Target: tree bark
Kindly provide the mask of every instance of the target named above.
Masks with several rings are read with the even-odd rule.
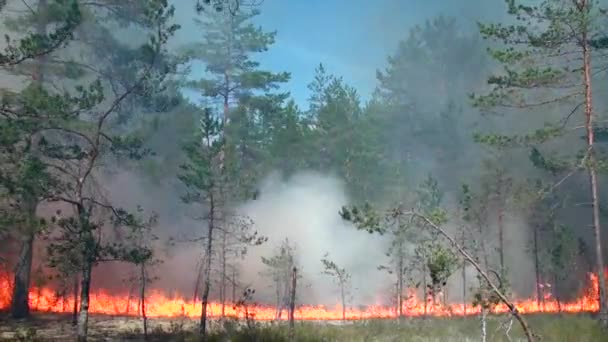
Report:
[[[428,313],[428,296],[429,290],[427,286],[426,277],[426,271],[427,273],[426,266],[426,257],[423,261],[422,283],[423,285],[423,293],[424,309],[423,318],[426,318]]]
[[[237,285],[236,272],[236,268],[233,267],[232,272],[232,302],[233,304],[236,303],[236,289]]]
[[[30,279],[33,255],[34,232],[24,232],[19,259],[15,269],[11,308],[11,314],[12,318],[17,319],[27,318],[30,314],[29,297]]]
[[[539,229],[539,225],[535,225],[533,232],[533,249],[535,261],[535,273],[536,287],[537,307],[544,311],[544,305],[540,305],[543,303],[543,296],[541,292],[541,282],[540,269],[539,252],[538,239]]]
[[[503,189],[503,178],[502,171],[500,171],[498,182],[498,190],[497,194],[499,203],[498,212],[498,219],[499,241],[499,250],[500,270],[500,274],[503,279],[506,275],[504,256],[504,209],[503,196],[504,196]]]
[[[599,283],[599,319],[604,327],[608,327],[608,307],[606,281],[604,274],[604,265],[602,249],[601,232],[598,183],[596,169],[596,158],[594,148],[595,137],[594,136],[593,117],[592,94],[591,63],[591,59],[586,29],[582,34],[581,40],[583,59],[583,73],[585,93],[585,126],[587,137],[588,153],[589,163],[588,167],[589,183],[592,200],[592,214],[593,226],[595,237],[595,244],[597,263],[597,271]],[[581,11],[587,11],[589,5],[587,0],[582,0],[580,7]]]
[[[562,311],[561,301],[559,291],[558,293],[557,287],[559,279],[559,276],[556,272],[554,275],[554,285],[552,288],[552,292],[557,304],[558,309],[558,313],[561,313]]]
[[[297,268],[293,267],[291,278],[290,300],[289,305],[289,331],[290,341],[295,341],[295,302],[296,298],[297,276]]]
[[[143,326],[144,340],[147,340],[148,336],[146,309],[145,302],[146,302],[145,298],[146,284],[147,279],[146,278],[145,265],[143,262],[140,266],[140,297],[141,311],[141,315],[143,322]]]
[[[200,341],[207,341],[207,311],[211,282],[211,274],[213,239],[213,234],[215,222],[214,223],[215,209],[216,211],[214,197],[213,193],[210,193],[209,219],[208,226],[208,234],[207,238],[205,266],[204,273],[205,280],[204,281],[204,286],[202,296],[202,308],[200,320],[199,331]]]
[[[79,295],[78,297],[79,287],[79,280],[77,275],[76,273],[73,277],[73,300],[72,321],[72,325],[77,327],[78,311],[78,303]]]
[[[341,292],[342,310],[342,320],[345,321],[346,321],[346,306],[345,289],[345,285],[342,281],[340,286],[341,288]]]
[[[282,302],[281,290],[282,286],[279,279],[275,279],[276,293],[276,308],[275,321],[279,321],[281,316]]]
[[[21,232],[22,236],[22,241],[19,259],[14,274],[14,283],[11,304],[11,316],[16,319],[28,318],[30,314],[29,299],[29,294],[32,262],[33,258],[33,247],[36,234],[36,228],[34,225],[38,199],[30,196],[25,196],[24,200],[26,220],[24,231]],[[48,4],[47,0],[39,0],[36,15],[36,34],[43,36],[47,34],[48,19],[46,15]],[[44,65],[47,58],[43,55],[37,57],[32,74],[32,80],[38,86],[42,86],[44,79]]]
[[[226,259],[227,255],[226,251],[227,247],[227,233],[224,226],[224,228],[222,231],[221,259],[221,275],[220,286],[221,314],[221,320],[223,321],[225,318],[225,313],[227,285],[226,278],[227,280],[227,270],[226,265],[227,261]]]
[[[487,311],[486,309],[482,307],[481,310],[481,337],[482,342],[486,342],[487,338]]]
[[[92,269],[92,263],[90,260],[86,260],[82,272],[80,302],[80,308],[77,320],[77,338],[78,342],[87,342],[88,326],[88,313],[90,298],[90,289]]]
[[[465,316],[467,313],[467,300],[466,295],[467,297],[466,284],[466,261],[463,261],[462,268],[462,285],[463,311]],[[462,243],[464,247],[466,240],[465,232],[463,228],[462,233]]]
[[[404,269],[403,262],[404,257],[403,254],[403,249],[402,242],[400,236],[399,249],[399,253],[398,268],[397,272],[398,276],[397,291],[397,301],[398,309],[397,307],[398,316],[398,320],[401,321],[403,320],[403,267]]]

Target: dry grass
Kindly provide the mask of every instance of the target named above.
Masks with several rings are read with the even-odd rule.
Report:
[[[480,341],[480,321],[475,317],[467,318],[437,319],[406,319],[400,324],[394,321],[380,320],[349,322],[298,322],[296,328],[297,341],[308,342],[327,341],[377,342],[415,341],[419,342]],[[600,328],[596,321],[586,315],[536,315],[528,317],[530,324],[543,341],[560,342],[608,342],[608,333]],[[28,321],[7,320],[5,316],[0,316],[0,341],[74,341],[74,329],[71,324],[69,316],[52,314],[38,314]],[[270,342],[287,341],[287,326],[283,323],[279,324],[266,322],[255,323],[254,327],[248,328],[241,322],[229,321],[221,330],[217,321],[211,321],[212,341],[247,342],[251,341]],[[129,341],[142,340],[141,321],[131,317],[92,316],[90,323],[90,341]],[[151,319],[149,325],[150,341],[195,341],[197,320],[185,319]],[[523,341],[523,335],[514,321],[508,338],[505,333],[506,327],[502,324],[510,322],[507,316],[495,316],[488,319],[488,342],[507,341]]]

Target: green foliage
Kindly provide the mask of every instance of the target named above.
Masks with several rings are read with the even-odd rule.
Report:
[[[13,41],[9,35],[5,35],[5,40],[6,46],[0,54],[0,66],[6,66],[17,65],[27,60],[48,54],[52,52],[60,47],[72,38],[72,34],[81,22],[82,18],[79,2],[75,0],[55,0],[49,2],[49,9],[53,11],[53,20],[58,23],[57,29],[49,33],[34,33],[27,35],[17,41]]]
[[[445,247],[438,244],[430,245],[430,248],[427,254],[426,264],[433,288],[438,287],[443,287],[447,285],[447,279],[451,276],[458,266],[459,260],[455,254]]]
[[[321,260],[323,267],[323,274],[325,274],[334,277],[338,281],[340,285],[346,284],[350,280],[350,275],[345,268],[341,268],[333,261],[329,257],[329,253],[326,253]]]
[[[574,101],[582,101],[582,60],[573,58],[561,58],[567,55],[582,55],[580,40],[583,34],[590,38],[598,32],[598,9],[595,4],[590,2],[580,6],[573,2],[568,4],[553,0],[546,0],[533,5],[524,5],[515,1],[507,1],[509,13],[516,22],[510,25],[496,24],[479,24],[479,30],[484,38],[497,44],[489,50],[490,55],[505,68],[501,74],[491,76],[488,80],[491,89],[487,94],[479,96],[472,95],[473,104],[485,112],[495,109],[512,109],[516,108],[534,111],[544,108],[551,110],[554,106],[570,104]],[[500,149],[519,147],[531,148],[530,159],[534,165],[555,175],[574,169],[578,163],[574,161],[558,160],[546,157],[546,152],[541,154],[540,146],[561,138],[565,139],[569,130],[566,125],[579,106],[573,105],[574,109],[571,113],[527,134],[504,135],[475,133],[474,138],[476,142]]]
[[[269,277],[272,281],[276,296],[276,301],[277,309],[281,310],[287,307],[290,300],[290,295],[292,287],[291,279],[294,268],[297,268],[298,273],[296,275],[298,279],[302,279],[302,269],[298,265],[296,258],[296,246],[289,241],[286,237],[280,244],[274,254],[269,257],[261,257],[262,263],[266,269],[259,274]]]
[[[199,132],[195,135],[193,139],[186,143],[183,148],[187,158],[187,162],[181,166],[182,172],[178,177],[186,186],[188,190],[186,195],[182,197],[183,201],[187,203],[196,202],[201,202],[205,203],[207,198],[211,192],[216,190],[216,186],[220,181],[218,172],[216,171],[217,167],[214,162],[221,152],[224,145],[224,141],[221,137],[223,123],[212,112],[208,107],[203,112],[200,122]]]
[[[380,217],[368,202],[366,203],[360,208],[356,206],[349,207],[343,206],[339,213],[342,218],[346,221],[352,222],[356,227],[358,229],[367,231],[371,234],[376,233],[383,234],[387,231],[384,225],[383,225]]]
[[[563,136],[564,132],[563,127],[556,127],[548,125],[547,127],[535,130],[532,133],[524,135],[511,135],[485,134],[478,132],[474,133],[473,138],[476,143],[484,144],[497,149],[502,149],[519,147],[524,146],[524,147],[538,145],[559,137]]]
[[[191,62],[203,62],[207,72],[205,77],[198,80],[187,82],[186,86],[200,93],[208,104],[217,103],[223,107],[220,121],[223,125],[221,138],[224,139],[223,156],[223,175],[230,182],[225,182],[227,195],[232,200],[250,199],[256,192],[255,188],[261,177],[274,165],[276,156],[286,156],[288,147],[294,147],[293,143],[283,146],[277,145],[298,136],[299,123],[294,117],[288,127],[280,127],[282,118],[297,115],[297,109],[283,106],[288,94],[275,92],[281,85],[289,80],[290,74],[283,72],[277,73],[261,70],[259,62],[254,60],[254,55],[266,51],[275,41],[276,32],[266,32],[252,23],[259,11],[242,8],[235,11],[205,12],[197,22],[202,31],[202,40],[187,47],[186,55]],[[286,137],[283,129],[288,129],[289,134],[295,133],[295,137]],[[274,155],[269,152],[281,148],[281,153]]]
[[[560,160],[556,158],[549,158],[543,155],[537,148],[533,147],[530,152],[529,158],[535,167],[549,172],[553,175],[557,175],[561,173],[565,172],[574,168],[573,164],[566,161]]]

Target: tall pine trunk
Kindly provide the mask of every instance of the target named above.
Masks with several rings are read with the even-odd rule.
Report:
[[[538,235],[539,225],[535,225],[533,232],[533,249],[535,261],[534,260],[535,274],[536,287],[537,307],[542,309],[540,310],[544,310],[544,305],[540,306],[543,301],[541,290],[540,262],[539,258],[539,254]]]
[[[232,303],[234,304],[237,302],[236,297],[236,289],[237,285],[236,274],[236,268],[233,267],[232,272]]]
[[[148,328],[145,302],[146,281],[147,281],[145,269],[145,263],[140,264],[140,301],[141,315],[143,322],[143,326],[144,340],[147,340],[148,336]]]
[[[289,297],[289,333],[290,341],[295,341],[295,302],[296,298],[297,278],[297,268],[293,266],[291,277],[291,283]]]
[[[466,260],[464,260],[462,266],[462,293],[463,309],[465,316],[467,312],[467,304],[466,295],[467,297],[466,284],[467,279],[466,276]],[[466,240],[465,232],[463,228],[462,235],[462,245],[465,246]]]
[[[24,201],[24,206],[26,218],[22,233],[22,238],[19,259],[14,274],[14,282],[11,305],[11,316],[16,319],[26,318],[30,315],[29,298],[29,294],[34,241],[36,234],[35,220],[37,205],[37,198],[32,194],[26,194]],[[47,0],[39,0],[37,8],[36,19],[36,34],[44,37],[47,33],[48,20],[46,13],[48,4]],[[38,56],[34,65],[32,76],[33,83],[41,87],[44,80],[44,72],[45,56]]]
[[[19,319],[28,317],[30,313],[29,300],[30,279],[33,255],[34,232],[24,232],[22,238],[21,249],[18,262],[15,269],[11,308],[11,316],[16,319]]]
[[[404,273],[403,275],[404,263],[403,242],[401,237],[399,237],[399,249],[398,254],[399,252],[398,259],[399,257],[397,268],[398,266],[397,275],[398,276],[397,283],[397,302],[398,308],[397,306],[398,319],[400,322],[403,318],[403,295]]]
[[[89,258],[85,258],[85,264],[82,271],[81,287],[80,296],[80,308],[77,320],[77,338],[78,342],[87,342],[88,326],[88,312],[90,301],[90,288],[92,272],[92,263]]]
[[[346,302],[345,289],[345,285],[342,281],[340,286],[341,288],[341,292],[342,310],[342,320],[345,321],[346,321]]]
[[[92,277],[92,272],[97,250],[97,243],[93,234],[90,219],[90,214],[83,205],[82,188],[80,188],[78,201],[79,205],[76,205],[76,211],[78,214],[80,228],[83,236],[82,257],[82,266],[80,297],[80,305],[77,321],[77,341],[82,342],[87,341],[89,308],[90,300],[90,288]]]
[[[606,289],[606,280],[604,276],[604,265],[601,238],[601,232],[598,184],[596,169],[596,159],[594,147],[595,140],[593,122],[592,92],[591,67],[591,59],[588,41],[587,32],[583,31],[581,39],[583,58],[583,71],[585,94],[585,127],[587,136],[588,154],[589,163],[588,168],[589,182],[592,201],[592,214],[593,226],[595,237],[595,244],[597,263],[597,272],[599,280],[599,318],[602,324],[608,327],[608,306]],[[589,3],[583,0],[583,10],[588,10]]]
[[[202,308],[199,329],[200,341],[207,341],[207,313],[211,283],[212,247],[213,249],[213,234],[215,222],[215,212],[216,210],[213,192],[211,192],[209,196],[209,215],[208,230],[207,243],[205,252],[206,254],[204,274],[204,286],[202,296]]]
[[[499,253],[500,269],[500,273],[501,277],[506,277],[504,250],[504,204],[503,199],[504,195],[503,188],[503,179],[502,170],[501,170],[498,178],[498,191],[497,193],[499,205],[498,210],[498,220],[499,242]]]
[[[423,292],[424,309],[423,314],[423,318],[426,318],[428,313],[428,296],[429,290],[427,286],[426,275],[426,258],[425,258],[423,266],[422,278]]]
[[[75,326],[77,325],[78,311],[78,303],[79,281],[78,276],[76,273],[73,277],[73,284],[72,288],[73,294],[73,298],[72,319],[72,325]]]
[[[221,315],[222,322],[225,318],[226,295],[227,289],[227,281],[226,283],[227,277],[227,259],[226,261],[227,255],[227,233],[224,227],[222,231],[221,259],[221,279],[220,283]]]

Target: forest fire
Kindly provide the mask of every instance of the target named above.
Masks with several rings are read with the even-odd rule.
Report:
[[[529,299],[516,301],[517,308],[524,313],[549,313],[566,312],[570,313],[589,312],[595,312],[599,309],[598,299],[598,277],[594,274],[589,274],[590,287],[578,299],[565,303],[561,303],[551,298],[545,298],[543,302],[539,307],[536,299]],[[148,317],[186,317],[195,318],[200,316],[201,310],[201,303],[188,300],[175,296],[171,297],[159,291],[150,291],[146,300],[146,311]],[[126,295],[114,295],[98,289],[91,294],[90,312],[94,314],[102,314],[122,316],[138,316],[138,298]],[[415,296],[411,296],[404,304],[404,315],[411,317],[426,315],[441,317],[472,315],[478,313],[479,309],[471,305],[453,304],[447,306],[439,305],[427,305],[426,311],[424,301],[418,300]],[[52,288],[33,288],[30,292],[30,304],[32,309],[38,312],[67,313],[73,311],[73,298],[60,298]],[[299,320],[342,320],[342,309],[338,306],[334,307],[312,306],[302,305],[296,309],[295,318]],[[350,308],[346,310],[346,318],[350,320],[377,318],[389,318],[396,317],[396,309],[383,306],[369,306],[364,309],[358,309]],[[276,316],[276,308],[269,305],[249,304],[246,311],[257,320],[273,320]],[[0,280],[0,310],[7,310],[10,304],[11,284],[5,277]],[[224,307],[226,316],[245,317],[245,309],[228,304]],[[221,303],[214,302],[210,304],[208,311],[213,318],[221,315]],[[493,311],[498,312],[507,312],[507,307],[500,306]],[[282,318],[286,319],[287,314],[283,314]]]

